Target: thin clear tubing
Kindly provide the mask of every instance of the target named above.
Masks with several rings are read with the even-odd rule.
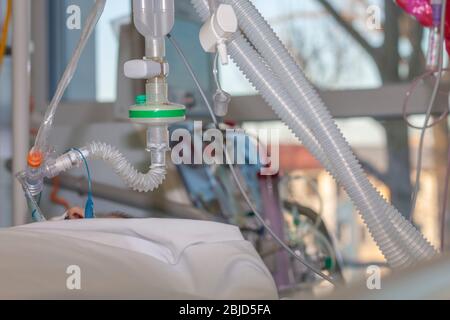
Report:
[[[48,145],[48,138],[53,124],[56,111],[63,96],[75,73],[82,53],[103,12],[106,4],[106,0],[96,0],[95,5],[94,5],[83,29],[79,42],[69,63],[59,83],[54,96],[49,105],[45,114],[44,119],[39,129],[33,149],[36,152],[40,152],[45,156],[49,152]]]

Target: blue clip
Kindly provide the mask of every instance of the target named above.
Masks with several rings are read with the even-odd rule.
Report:
[[[87,219],[91,219],[95,218],[94,205],[94,203],[92,195],[92,184],[90,172],[88,164],[86,159],[80,149],[73,148],[69,150],[73,150],[79,153],[82,158],[85,165],[86,170],[88,179],[88,197],[85,206],[85,218]]]
[[[95,218],[94,207],[94,203],[90,193],[89,192],[88,198],[85,205],[85,218],[87,219],[91,219]]]

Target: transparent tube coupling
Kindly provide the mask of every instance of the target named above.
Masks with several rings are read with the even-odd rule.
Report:
[[[30,189],[30,185],[26,180],[26,171],[19,172],[21,173],[16,174],[16,177],[21,184],[23,188],[25,196],[27,200],[28,206],[31,212],[32,217],[34,222],[39,222],[44,221],[46,220],[41,211],[39,205],[38,201],[35,199],[39,199],[41,191],[37,192],[34,190],[33,194]]]
[[[163,125],[161,126],[150,126],[147,131],[147,151],[149,151],[151,155],[151,168],[164,168],[166,165],[166,154],[169,149],[169,131],[167,125]]]
[[[32,196],[37,196],[43,191],[44,185],[44,178],[45,174],[44,170],[40,167],[39,168],[35,168],[28,166],[25,172],[25,176],[24,181],[26,183],[28,191],[29,191]]]

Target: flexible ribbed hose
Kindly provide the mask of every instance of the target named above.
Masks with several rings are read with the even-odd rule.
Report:
[[[145,174],[139,173],[128,161],[123,155],[123,154],[114,147],[105,143],[93,142],[85,149],[88,153],[87,156],[92,159],[102,160],[110,164],[115,172],[124,182],[131,189],[141,192],[147,192],[152,191],[159,187],[164,181],[166,174],[166,169],[163,167],[159,167],[151,168],[149,172]]]
[[[331,173],[336,177],[334,167],[330,165],[327,156],[323,153],[322,149],[318,149],[313,141],[308,137],[309,133],[305,133],[304,129],[305,125],[304,120],[300,117],[300,113],[293,112],[292,103],[285,103],[274,100],[274,96],[264,92],[262,95],[267,102],[271,105],[276,105],[274,109],[276,113],[288,126],[310,151],[325,167]],[[229,47],[230,53],[238,64],[242,65],[241,69],[248,77],[256,88],[260,90],[266,86],[268,82],[264,81],[252,80],[260,77],[259,71],[263,69],[265,74],[268,70],[263,61],[258,60],[258,55],[253,51],[256,55],[248,54],[253,50],[249,44],[245,47],[241,44],[238,48],[237,42],[233,42]],[[384,242],[393,245],[393,248],[397,248],[396,244],[399,240],[397,238],[401,229],[395,231],[393,226],[400,226],[404,223],[409,223],[400,215],[388,216],[381,213],[375,217],[378,223],[382,223],[383,218],[385,221],[385,226],[377,234],[384,239]],[[398,260],[394,260],[387,256],[386,258],[393,267],[405,266],[411,264],[412,260],[406,250],[399,249],[400,254]],[[290,101],[286,97],[280,101]],[[421,235],[416,231],[418,237]],[[244,38],[240,40],[246,41]],[[337,178],[338,182],[341,179]],[[392,227],[392,229],[387,228]]]
[[[271,106],[275,106],[281,104],[282,108],[272,107],[277,116],[289,119],[293,119],[299,129],[302,133],[302,137],[297,137],[302,140],[306,140],[311,147],[319,154],[318,159],[322,159],[321,162],[326,168],[330,168],[331,165],[323,151],[321,146],[311,131],[301,118],[294,111],[296,103],[289,95],[280,81],[277,75],[264,63],[259,55],[251,47],[239,32],[233,36],[233,40],[230,44],[234,50],[239,50],[243,48],[242,52],[236,52],[236,54],[240,54],[242,63],[237,64],[242,69],[241,65],[245,67],[251,65],[245,61],[253,61],[257,67],[249,68],[243,73],[246,77],[259,92],[265,101]],[[203,21],[209,17],[209,10],[206,4],[206,0],[191,0],[192,4]],[[246,59],[244,52],[247,53],[250,59]],[[234,60],[236,60],[235,54],[231,54]],[[291,127],[288,128],[295,134],[296,134]]]
[[[354,203],[360,211],[372,235],[391,267],[405,267],[435,255],[435,250],[413,226],[402,217],[400,213],[387,203],[369,182],[352,151],[317,94],[276,36],[254,7],[247,1],[231,1],[227,0],[223,2],[231,3],[237,12],[241,29],[245,31],[247,36],[260,51],[265,60],[252,48],[241,34],[236,35],[229,46],[230,54],[244,73],[280,117],[302,141],[311,152],[333,175],[346,190]],[[278,78],[289,91],[291,97],[285,97],[285,93],[282,89],[277,96],[273,91],[277,89],[272,87],[273,74],[270,69],[281,73]],[[200,16],[204,20],[208,19],[209,13],[206,0],[191,0]],[[315,142],[311,139],[310,130],[313,131],[322,148],[318,149]],[[297,100],[297,104],[285,103],[293,97]],[[265,38],[263,34],[271,33],[270,38]],[[305,126],[304,120],[308,121],[309,128]],[[327,150],[325,156],[322,150]]]
[[[336,169],[334,175],[345,189],[356,206],[360,211],[372,235],[390,264],[396,267],[407,266],[418,261],[433,257],[436,251],[430,244],[395,208],[388,204],[378,191],[372,186],[347,142],[321,99],[285,47],[271,28],[251,2],[247,0],[224,0],[225,3],[232,4],[236,11],[241,28],[273,70],[277,72],[290,95],[298,101],[297,111],[303,114],[320,143],[329,155],[330,160]]]

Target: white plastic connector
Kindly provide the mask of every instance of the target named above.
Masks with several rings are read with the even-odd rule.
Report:
[[[149,79],[157,76],[163,74],[168,74],[169,66],[167,63],[162,64],[151,60],[132,60],[124,63],[124,74],[127,78],[134,79]]]
[[[226,43],[230,38],[238,29],[238,22],[236,14],[232,6],[224,4],[220,4],[216,11],[214,13],[202,27],[200,33],[200,42],[203,49],[207,52],[214,53],[218,49],[221,63],[224,65],[228,64],[228,55]]]

